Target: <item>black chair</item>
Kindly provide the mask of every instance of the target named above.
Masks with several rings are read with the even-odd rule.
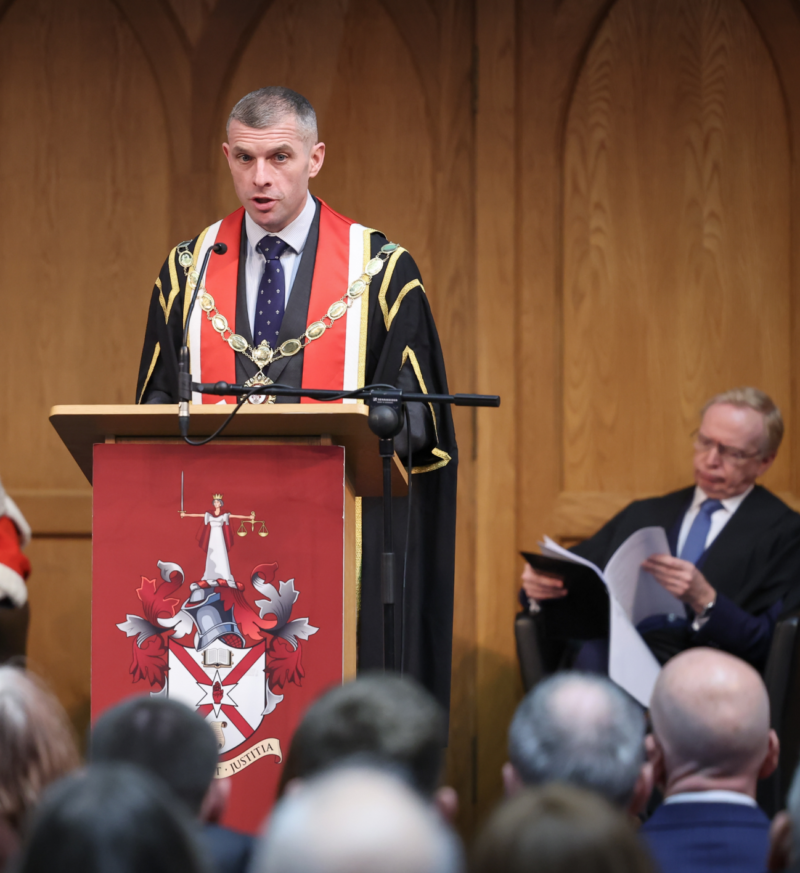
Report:
[[[515,618],[515,635],[518,658],[523,686],[526,693],[547,675],[545,671],[540,647],[538,630],[533,616],[525,612],[521,612]]]
[[[21,666],[25,664],[25,659],[30,612],[28,602],[19,608],[0,606],[0,664],[10,663]]]
[[[800,615],[796,614],[782,619],[776,625],[764,674],[764,680],[769,694],[772,726],[779,737],[781,748],[779,765],[774,774],[759,784],[758,802],[770,817],[785,807],[786,799],[794,773],[800,759]]]
[[[779,766],[771,777],[758,784],[758,803],[770,817],[785,807],[786,799],[796,767],[800,761],[800,613],[782,619],[776,625],[764,674],[764,678],[770,701],[772,725],[782,745]],[[553,654],[544,637],[540,621],[523,611],[515,618],[515,637],[523,685],[526,693],[558,668],[553,662]]]

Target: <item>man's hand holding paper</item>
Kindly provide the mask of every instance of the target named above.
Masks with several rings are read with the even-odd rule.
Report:
[[[665,554],[653,554],[642,564],[642,568],[653,576],[661,586],[699,614],[716,599],[716,590],[710,585],[701,571],[691,562]]]
[[[568,595],[562,577],[548,574],[535,570],[527,561],[521,578],[522,586],[526,596],[531,600],[538,601],[559,598]]]

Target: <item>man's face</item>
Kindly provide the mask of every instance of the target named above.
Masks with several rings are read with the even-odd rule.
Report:
[[[317,175],[323,164],[325,149],[324,143],[312,144],[302,138],[294,117],[290,113],[271,127],[260,129],[249,127],[236,120],[231,121],[227,143],[222,146],[231,171],[235,190],[238,198],[253,221],[266,232],[277,233],[297,218],[305,205],[309,179]]]
[[[775,455],[765,456],[761,454],[765,439],[764,420],[762,414],[748,407],[739,407],[728,404],[715,404],[707,409],[698,431],[694,457],[694,471],[696,484],[711,498],[722,499],[735,496],[747,490],[773,463]],[[726,451],[721,456],[719,446],[748,456],[737,460]]]

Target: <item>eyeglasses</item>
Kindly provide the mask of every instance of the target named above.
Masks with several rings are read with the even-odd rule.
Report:
[[[695,451],[700,454],[705,454],[716,448],[718,455],[723,462],[727,461],[734,464],[739,464],[762,455],[761,451],[746,452],[740,449],[724,445],[705,436],[698,431],[694,431],[691,435],[693,438],[693,443]]]

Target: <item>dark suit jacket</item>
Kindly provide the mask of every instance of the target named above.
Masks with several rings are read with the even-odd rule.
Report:
[[[769,843],[769,819],[761,809],[737,804],[692,802],[661,805],[639,831],[662,873],[760,873],[765,870]]]
[[[216,873],[245,873],[249,863],[255,840],[249,835],[214,824],[204,824],[201,831],[201,843],[211,861],[210,865]]]
[[[698,566],[718,593],[717,603],[709,619],[700,630],[692,635],[691,645],[713,645],[747,660],[758,668],[764,668],[777,616],[800,607],[800,515],[763,487],[756,485],[698,562]],[[620,545],[635,531],[648,526],[662,526],[666,531],[674,555],[682,521],[694,495],[694,486],[664,496],[633,502],[607,523],[592,537],[574,548],[574,552],[603,568]]]

